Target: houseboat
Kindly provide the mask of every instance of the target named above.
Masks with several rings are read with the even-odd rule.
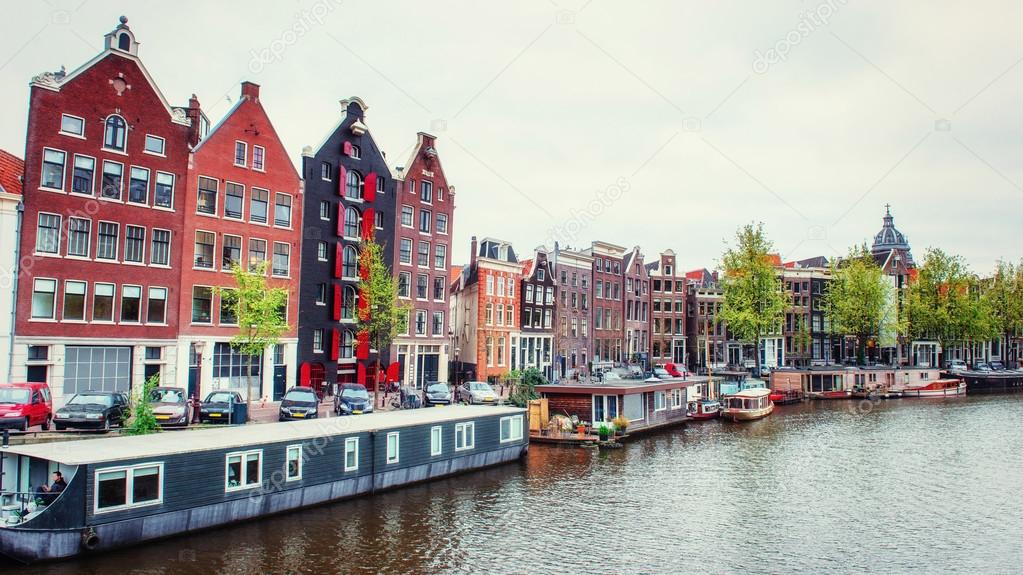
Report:
[[[4,519],[0,531],[0,553],[24,563],[72,557],[357,496],[516,460],[528,451],[525,410],[510,407],[454,406],[445,408],[402,411],[347,417],[144,435],[9,446],[2,449]],[[37,489],[54,470],[62,472],[67,487],[47,505],[38,505]]]
[[[689,403],[688,412],[688,416],[694,420],[706,420],[718,418],[721,414],[722,406],[719,401],[710,399],[701,399]]]
[[[840,399],[852,397],[877,397],[884,398],[901,396],[904,390],[929,384],[940,378],[939,372],[935,368],[921,367],[866,366],[862,367],[834,366],[816,366],[802,369],[780,368],[771,373],[771,388],[775,393],[788,394],[801,393],[804,397],[812,399]]]
[[[965,381],[968,394],[1002,393],[1023,392],[1023,370],[1005,370],[1001,371],[965,371],[943,374],[943,377],[959,377]]]
[[[753,388],[744,390],[723,397],[723,406],[722,417],[736,421],[750,421],[763,418],[771,414],[775,407],[769,398],[770,390],[765,388]]]
[[[967,391],[967,385],[965,381],[955,378],[949,379],[940,379],[909,384],[904,388],[901,391],[903,397],[935,397],[958,396],[965,395]]]

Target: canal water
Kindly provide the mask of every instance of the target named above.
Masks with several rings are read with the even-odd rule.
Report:
[[[704,422],[635,439],[621,449],[605,451],[533,445],[528,458],[518,463],[445,480],[76,561],[29,567],[0,564],[0,574],[352,573],[527,573],[531,574],[749,572],[1020,573],[1023,558],[1023,394],[945,399],[906,399],[874,402],[837,401],[778,407],[772,417],[753,423]]]

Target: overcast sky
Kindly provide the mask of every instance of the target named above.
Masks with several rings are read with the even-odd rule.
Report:
[[[685,269],[716,265],[725,242],[742,223],[761,220],[785,260],[844,253],[850,245],[872,240],[888,202],[918,261],[930,245],[963,255],[976,272],[986,273],[997,258],[1022,258],[1023,169],[1020,165],[1023,88],[1023,46],[1019,42],[1020,2],[749,2],[612,2],[608,0],[543,0],[495,2],[331,0],[122,2],[99,0],[2,1],[5,15],[0,36],[0,103],[5,111],[0,146],[23,156],[29,79],[64,64],[71,71],[102,49],[102,37],[124,12],[141,45],[139,54],[170,102],[181,106],[194,91],[214,122],[229,109],[243,79],[262,84],[262,100],[297,163],[303,145],[318,145],[339,119],[341,98],[360,96],[370,106],[366,122],[393,165],[405,160],[418,130],[434,133],[449,182],[457,187],[453,261],[465,261],[471,234],[507,239],[525,254],[541,243],[584,246],[594,239],[642,248],[649,258],[670,247]]]

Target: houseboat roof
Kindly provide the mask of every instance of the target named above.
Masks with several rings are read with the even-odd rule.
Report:
[[[215,450],[238,448],[279,442],[311,440],[324,437],[424,425],[498,415],[510,415],[524,413],[524,409],[501,406],[469,406],[455,405],[446,407],[398,411],[267,424],[253,424],[227,428],[207,428],[195,430],[170,431],[144,436],[124,436],[18,445],[11,445],[0,452],[44,459],[66,465],[80,465]]]
[[[728,394],[728,397],[753,398],[757,398],[769,395],[771,390],[764,388],[753,388],[749,389],[745,389],[732,394]]]
[[[620,393],[624,394],[637,392],[654,391],[690,386],[707,382],[707,378],[702,376],[691,376],[685,379],[676,378],[654,381],[635,379],[626,379],[616,380],[606,383],[568,383],[546,384],[536,386],[536,390],[541,393],[567,393],[590,394]]]

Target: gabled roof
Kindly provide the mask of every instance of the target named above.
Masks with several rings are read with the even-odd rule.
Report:
[[[4,150],[0,150],[0,192],[11,194],[21,195],[23,191],[23,187],[22,180],[24,172],[24,161],[18,157]]]

